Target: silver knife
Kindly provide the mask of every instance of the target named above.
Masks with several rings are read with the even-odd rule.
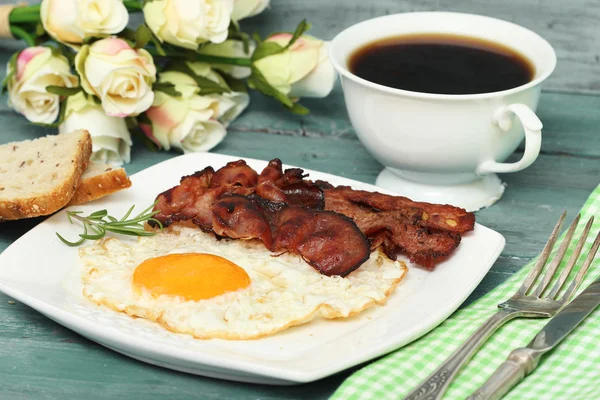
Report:
[[[495,400],[501,398],[536,368],[542,356],[554,348],[590,314],[600,303],[600,277],[592,283],[543,327],[540,331],[526,347],[513,350],[509,355],[507,359],[488,379],[485,383],[466,400]]]

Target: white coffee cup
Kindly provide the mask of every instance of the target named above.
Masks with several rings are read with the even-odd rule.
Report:
[[[542,123],[535,114],[543,81],[552,73],[556,64],[556,55],[550,44],[534,32],[509,22],[478,15],[442,12],[418,12],[390,15],[368,20],[349,27],[335,37],[330,46],[330,59],[341,77],[348,114],[359,138],[367,149],[385,168],[377,178],[376,184],[417,200],[453,204],[473,211],[492,204],[503,194],[504,186],[495,173],[515,172],[525,168],[535,161],[540,151]],[[525,84],[511,89],[490,93],[459,95],[430,94],[397,89],[370,82],[355,75],[349,70],[348,61],[355,50],[371,42],[396,36],[420,33],[463,35],[499,43],[515,50],[529,59],[535,69],[533,79]],[[525,150],[522,159],[513,163],[503,163],[522,141],[525,136]]]

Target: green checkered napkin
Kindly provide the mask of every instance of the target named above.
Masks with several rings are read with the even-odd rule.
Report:
[[[534,263],[532,261],[504,283],[471,305],[458,311],[426,336],[363,368],[349,377],[334,394],[332,399],[397,399],[406,395],[437,367],[489,317],[497,310],[496,305],[510,297],[521,284]],[[600,399],[600,308],[594,312],[554,350],[544,357],[535,371],[506,395],[505,399],[526,400],[562,399],[577,400]],[[467,365],[458,374],[446,393],[444,399],[464,399],[480,386],[506,358],[511,350],[525,346],[546,323],[548,319],[516,319],[503,326],[490,338]],[[577,239],[587,220],[594,215],[596,219],[582,254],[586,255],[600,226],[600,185],[591,195],[581,210],[582,217],[575,235]],[[579,291],[588,286],[600,273],[600,256],[596,256]],[[573,242],[564,260],[568,260],[575,246]]]

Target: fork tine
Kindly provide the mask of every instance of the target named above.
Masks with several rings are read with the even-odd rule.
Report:
[[[580,237],[576,247],[574,251],[567,264],[563,270],[559,278],[553,287],[548,297],[551,299],[558,299],[558,292],[560,291],[571,272],[579,257],[593,223],[594,217],[592,216],[588,221]]]
[[[571,284],[565,293],[558,302],[566,302],[576,290],[583,280],[584,276],[592,262],[600,245],[600,231],[595,239],[593,244],[588,255],[574,280],[571,283]]]
[[[560,218],[558,222],[554,228],[551,235],[548,240],[536,264],[527,277],[517,292],[520,295],[524,295],[529,289],[535,281],[543,268],[548,258],[556,240],[561,227],[567,213],[565,209]]]
[[[541,283],[537,286],[533,295],[537,297],[540,297],[554,276],[563,259],[570,244],[572,240],[573,235],[578,224],[580,219],[580,214],[578,214],[568,229],[567,233],[565,235],[564,239],[550,265],[546,271],[543,278]]]

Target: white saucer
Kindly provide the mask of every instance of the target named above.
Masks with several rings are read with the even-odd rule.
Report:
[[[418,182],[407,177],[416,175],[403,171],[398,171],[385,168],[378,176],[376,180],[376,186],[392,191],[416,201],[421,201],[442,204],[449,204],[464,208],[468,211],[475,211],[490,206],[500,199],[504,192],[505,186],[496,174],[490,174],[479,177],[474,175],[470,176],[458,175],[453,179],[450,173],[444,181],[454,183],[443,184]],[[417,178],[421,178],[425,175],[433,176],[433,174],[422,174]]]

